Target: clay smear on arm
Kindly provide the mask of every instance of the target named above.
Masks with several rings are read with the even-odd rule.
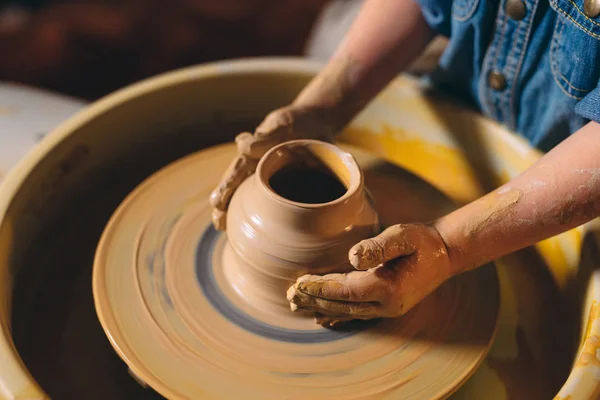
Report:
[[[455,273],[480,266],[485,263],[583,224],[600,215],[600,160],[597,156],[600,152],[600,124],[590,123],[555,148],[527,170],[504,186],[436,221],[436,226],[447,244]]]
[[[491,199],[485,199],[483,207],[484,209],[474,215],[465,221],[465,236],[468,238],[473,238],[480,232],[488,227],[492,224],[498,223],[501,220],[510,216],[511,210],[519,201],[524,193],[518,189],[508,189],[507,191],[492,197]]]

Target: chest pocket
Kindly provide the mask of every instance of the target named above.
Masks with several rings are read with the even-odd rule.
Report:
[[[554,79],[566,95],[572,98],[580,99],[597,86],[600,78],[600,15],[595,17],[586,15],[586,2],[593,2],[598,0],[550,0],[550,5],[557,13],[557,19],[551,43],[549,59],[551,69]]]
[[[452,16],[459,21],[464,22],[471,18],[474,14],[476,10],[480,0],[452,0]],[[445,1],[451,1],[447,0]]]

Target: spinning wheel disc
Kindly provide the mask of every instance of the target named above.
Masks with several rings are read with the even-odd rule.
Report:
[[[114,348],[135,373],[158,392],[170,398],[287,398],[292,399],[371,398],[388,397],[408,399],[446,398],[472,374],[486,354],[494,335],[499,305],[498,280],[492,265],[450,280],[402,318],[372,321],[342,331],[325,329],[315,324],[312,318],[299,316],[284,308],[257,309],[235,286],[235,277],[228,276],[225,266],[234,261],[225,236],[212,228],[208,196],[237,150],[229,144],[205,150],[174,163],[155,174],[134,190],[113,216],[99,244],[94,267],[94,295],[99,318]],[[350,149],[365,172],[365,182],[375,199],[384,224],[407,222],[407,214],[417,219],[434,217],[444,212],[444,203],[431,198],[434,190],[401,180],[405,173],[398,169],[390,176],[390,166],[367,154]],[[411,210],[410,197],[424,196]]]

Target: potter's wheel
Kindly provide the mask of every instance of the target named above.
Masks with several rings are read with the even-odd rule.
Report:
[[[491,265],[449,281],[404,317],[358,324],[343,330],[329,330],[316,325],[312,318],[299,316],[284,308],[257,309],[246,301],[248,297],[233,288],[222,267],[233,260],[226,236],[212,229],[208,197],[236,152],[234,144],[205,150],[174,163],[151,177],[132,193],[113,216],[99,245],[94,268],[94,295],[100,320],[112,344],[136,375],[168,398],[266,398],[315,399],[381,397],[424,399],[447,397],[472,374],[486,354],[494,335],[499,304],[497,275]],[[353,154],[365,172],[365,182],[376,201],[383,224],[429,220],[450,210],[450,206],[431,188],[418,192],[415,178],[362,152],[352,149]]]

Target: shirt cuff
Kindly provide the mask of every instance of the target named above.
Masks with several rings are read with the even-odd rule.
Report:
[[[416,0],[420,7],[425,20],[432,29],[443,36],[450,37],[451,31],[451,13],[453,1],[449,0]]]
[[[577,104],[575,107],[575,112],[579,115],[585,118],[595,122],[600,123],[600,87],[597,87],[589,93],[581,100]]]

